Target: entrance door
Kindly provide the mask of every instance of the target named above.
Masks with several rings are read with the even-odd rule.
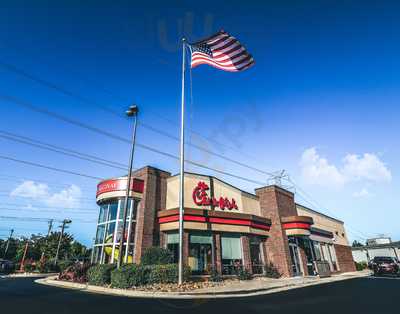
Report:
[[[251,238],[250,241],[250,254],[253,274],[262,274],[263,272],[263,265],[261,253],[261,242],[259,238]]]
[[[291,258],[293,275],[296,276],[300,276],[302,275],[299,256],[298,247],[296,243],[289,243],[289,249]]]
[[[212,257],[211,256],[212,248],[211,244],[199,243],[190,243],[189,260],[189,265],[192,269],[192,273],[197,274],[205,274],[209,271],[212,261],[211,262]]]

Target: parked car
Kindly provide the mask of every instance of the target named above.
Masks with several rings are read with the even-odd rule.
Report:
[[[2,259],[0,259],[0,274],[8,274],[12,272],[13,272],[14,268],[14,263],[8,260]]]
[[[371,262],[371,268],[373,271],[375,276],[376,275],[389,274],[396,275],[400,275],[399,270],[400,268],[398,260],[392,257],[388,257],[376,256]]]

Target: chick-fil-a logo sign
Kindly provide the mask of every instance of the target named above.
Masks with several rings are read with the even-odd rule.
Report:
[[[230,200],[227,198],[220,197],[219,199],[214,198],[216,197],[211,198],[208,196],[207,191],[209,190],[209,186],[204,182],[200,181],[194,189],[192,195],[194,203],[199,206],[216,206],[223,210],[227,209],[231,210],[235,209],[238,210],[238,207],[234,198]]]

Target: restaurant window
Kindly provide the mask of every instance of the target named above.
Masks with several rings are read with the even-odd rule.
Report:
[[[313,244],[315,256],[315,260],[317,261],[321,261],[322,259],[321,249],[320,246],[319,242],[315,241],[313,241]]]
[[[111,201],[100,206],[98,223],[97,228],[95,242],[94,246],[96,253],[93,258],[95,262],[106,263],[114,263],[120,254],[119,245],[122,235],[122,221],[124,198],[120,199],[114,199]],[[133,262],[133,256],[135,235],[136,223],[136,214],[139,200],[129,199],[126,228],[123,236],[124,242],[122,254],[127,254],[127,262],[129,263]],[[127,246],[127,241],[129,235],[129,249]]]
[[[212,235],[207,233],[195,233],[189,235],[189,249],[188,264],[191,269],[193,274],[209,274],[212,266]]]
[[[167,248],[173,255],[173,263],[178,263],[179,259],[179,234],[177,233],[168,233],[167,236]]]
[[[242,249],[241,245],[240,236],[228,235],[222,235],[221,238],[222,255],[223,273],[226,274],[234,274],[238,269],[242,267],[243,263],[242,258]]]

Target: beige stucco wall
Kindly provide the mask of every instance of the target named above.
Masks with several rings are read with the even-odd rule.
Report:
[[[215,178],[213,179],[214,185],[214,195],[218,200],[220,196],[226,197],[230,200],[234,198],[239,210],[229,210],[225,209],[225,211],[230,211],[238,213],[243,213],[256,215],[260,215],[260,205],[257,197],[253,195],[240,190]],[[200,206],[195,204],[192,198],[193,189],[196,187],[199,181],[204,181],[210,188],[210,179],[208,176],[189,174],[185,174],[184,203],[185,208],[196,208],[209,210],[211,206]],[[173,209],[179,207],[179,188],[180,180],[179,176],[169,177],[167,181],[167,192],[166,209]],[[215,210],[221,210],[220,208],[216,207]],[[210,193],[208,190],[208,194],[210,197]]]
[[[314,222],[313,227],[321,229],[332,232],[334,235],[333,243],[341,245],[349,245],[346,233],[343,222],[326,216],[309,209],[298,204],[296,204],[297,211],[298,215],[303,216],[301,215],[313,217]],[[333,242],[329,240],[325,242]]]

